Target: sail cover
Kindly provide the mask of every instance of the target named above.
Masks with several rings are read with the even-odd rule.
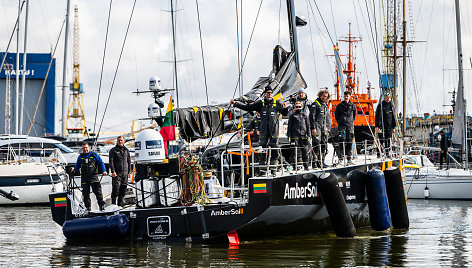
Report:
[[[451,141],[452,143],[457,145],[461,145],[464,143],[465,125],[465,106],[463,86],[462,87],[460,82],[459,85],[456,98],[454,112],[453,125]]]
[[[187,141],[191,141],[196,139],[213,137],[238,129],[241,124],[240,119],[246,112],[233,107],[228,103],[217,105],[183,108],[176,108],[177,114],[176,119],[179,130],[180,136]],[[273,67],[268,77],[260,77],[251,90],[236,100],[242,102],[250,103],[260,99],[265,87],[269,85],[273,88],[274,96],[279,95],[281,100],[295,94],[299,88],[307,88],[306,83],[302,76],[296,68],[295,61],[295,54],[291,52],[287,52],[279,45],[275,47],[273,55]]]

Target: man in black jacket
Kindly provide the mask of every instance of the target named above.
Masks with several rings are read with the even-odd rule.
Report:
[[[340,149],[338,143],[338,147],[337,151],[339,159],[343,159],[345,154],[347,156],[348,164],[353,164],[351,160],[352,152],[352,143],[354,135],[354,122],[357,113],[357,109],[354,103],[350,101],[351,95],[351,91],[345,91],[343,101],[339,103],[336,107],[335,114],[335,118],[338,124],[338,128],[339,142],[343,144]]]
[[[327,167],[324,161],[325,156],[327,152],[327,144],[329,133],[331,129],[331,116],[328,107],[328,102],[330,98],[330,94],[328,90],[325,89],[318,92],[318,97],[313,103],[310,108],[310,117],[309,115],[311,130],[313,151],[314,151],[315,162],[313,162],[313,167]]]
[[[395,114],[395,110],[391,102],[391,98],[390,93],[385,93],[383,101],[378,105],[376,109],[375,120],[375,133],[378,133],[381,143],[384,149],[387,155],[390,148],[390,141],[392,137],[392,134],[396,126]]]
[[[310,126],[309,117],[303,110],[303,105],[301,101],[297,101],[294,106],[293,112],[290,116],[288,122],[287,135],[290,139],[291,153],[291,162],[294,169],[296,169],[296,163],[297,159],[296,156],[300,155],[297,151],[301,151],[301,155],[303,163],[305,170],[308,170],[308,138],[310,134]]]
[[[449,143],[447,138],[444,132],[444,130],[441,130],[440,133],[441,140],[440,141],[440,150],[441,148],[440,155],[440,165],[439,169],[442,169],[443,162],[446,162],[446,169],[449,169],[448,164],[449,166],[449,160],[447,156],[448,146],[449,148]]]
[[[250,104],[245,104],[239,103],[231,99],[230,102],[232,104],[237,108],[247,111],[258,111],[261,115],[259,130],[260,132],[259,142],[262,147],[278,148],[278,134],[279,118],[279,114],[286,115],[288,114],[288,110],[285,103],[280,103],[279,101],[272,98],[272,90],[270,86],[266,86],[263,100],[259,100]],[[271,150],[271,165],[276,165],[278,157],[278,150]]]
[[[248,132],[248,134],[249,136],[250,134],[252,147],[256,147],[259,146],[260,126],[261,117],[259,112],[255,112],[257,113],[256,116],[255,115],[253,119],[249,124],[247,130]]]
[[[112,192],[111,196],[112,200],[112,204],[116,204],[119,206],[123,206],[124,197],[126,193],[127,186],[128,180],[131,176],[132,169],[131,168],[131,163],[129,150],[124,146],[124,137],[120,136],[117,138],[117,142],[116,146],[109,151],[109,161],[110,169],[112,177]]]

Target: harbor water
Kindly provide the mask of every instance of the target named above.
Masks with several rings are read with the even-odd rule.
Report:
[[[382,232],[373,231],[369,228],[358,229],[356,237],[347,239],[336,238],[334,234],[317,234],[250,241],[244,241],[237,247],[229,247],[226,242],[203,244],[187,244],[152,242],[75,244],[67,243],[59,226],[52,221],[48,207],[0,207],[0,267],[39,266],[141,266],[164,267],[193,267],[294,266],[333,267],[346,266],[435,266],[472,266],[472,201],[461,201],[409,200],[410,229],[405,231],[394,230]]]

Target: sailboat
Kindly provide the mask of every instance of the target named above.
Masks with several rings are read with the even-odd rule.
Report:
[[[53,221],[62,226],[66,239],[117,239],[198,242],[221,239],[227,239],[232,244],[239,244],[240,240],[250,240],[259,237],[269,237],[333,231],[340,237],[353,237],[357,228],[369,225],[376,230],[385,230],[391,227],[402,229],[408,228],[409,222],[402,180],[400,159],[380,159],[373,155],[358,155],[353,165],[288,172],[283,168],[274,167],[255,161],[255,155],[267,153],[271,150],[279,150],[280,164],[284,165],[282,148],[253,148],[249,138],[246,144],[242,138],[235,138],[247,114],[227,104],[171,109],[166,114],[176,113],[175,119],[181,138],[188,142],[198,139],[211,139],[220,135],[232,135],[227,143],[216,146],[207,146],[201,155],[186,151],[177,157],[166,157],[163,136],[151,128],[138,134],[135,140],[137,203],[124,208],[86,211],[80,200],[69,190],[50,194],[50,204]],[[294,0],[287,0],[287,9],[291,41],[291,51],[287,51],[279,45],[274,48],[272,70],[268,76],[259,78],[251,90],[238,99],[242,101],[251,102],[261,97],[264,88],[269,85],[273,88],[274,94],[286,99],[301,87],[305,88],[306,84],[300,72],[298,56],[296,22],[301,19],[295,16]],[[156,101],[167,93],[153,82],[149,89]],[[256,169],[276,172],[259,173]],[[174,122],[171,118],[165,125]]]
[[[16,55],[8,52],[0,53],[1,62],[0,71],[4,68],[7,78],[5,96],[5,135],[0,135],[0,186],[6,198],[0,199],[0,205],[7,205],[44,204],[48,203],[48,194],[57,191],[64,191],[66,174],[63,167],[72,157],[76,157],[69,148],[56,141],[24,135],[22,136],[25,110],[24,98],[25,94],[27,53],[26,52],[29,1],[25,1],[25,24],[24,51],[21,55],[23,65],[20,73],[19,33],[21,10],[21,4],[19,7],[17,21],[15,25],[17,32],[17,50]],[[14,75],[16,80],[14,97],[15,105],[11,107],[10,76]],[[16,64],[8,64],[6,58],[15,60]],[[14,130],[16,134],[11,134],[10,126],[14,122]],[[20,92],[20,75],[22,75],[22,89]],[[10,116],[14,110],[13,117]]]
[[[462,163],[456,163],[455,167],[444,170],[434,166],[428,158],[423,155],[406,155],[404,160],[411,162],[404,166],[405,170],[406,184],[407,194],[408,198],[447,199],[472,200],[472,170],[469,169],[468,162],[468,153],[469,149],[467,144],[466,102],[464,96],[461,32],[459,4],[459,0],[455,0],[456,14],[457,45],[458,49],[458,67],[459,73],[458,88],[455,105],[453,124],[452,143],[458,148],[461,155]]]

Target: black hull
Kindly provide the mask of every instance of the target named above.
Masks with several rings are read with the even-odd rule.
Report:
[[[121,211],[129,219],[130,227],[127,233],[119,239],[146,240],[160,240],[196,242],[218,239],[226,239],[227,234],[232,231],[236,231],[242,240],[249,240],[261,237],[275,237],[289,235],[333,231],[329,216],[318,191],[319,176],[324,172],[320,170],[302,174],[290,175],[278,177],[256,178],[249,179],[248,198],[247,204],[225,203],[202,206],[185,206],[125,210]],[[366,171],[375,167],[384,169],[389,165],[400,166],[398,159],[393,161],[329,169],[325,171],[335,174],[349,212],[356,227],[369,226],[369,214],[363,181],[348,175],[354,170]],[[50,197],[52,214],[54,221],[61,225],[67,220],[78,218],[106,215],[106,213],[92,213],[88,215],[73,215],[70,210],[70,200],[67,199],[67,206],[55,207],[55,201],[68,196],[64,193],[52,193]]]

